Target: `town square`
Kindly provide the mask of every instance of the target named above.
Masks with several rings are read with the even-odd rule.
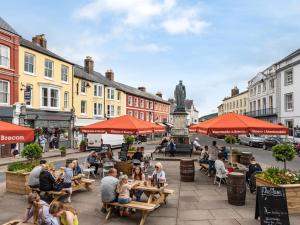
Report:
[[[6,225],[132,225],[296,225],[300,224],[300,41],[300,27],[298,20],[300,13],[300,2],[296,0],[279,1],[265,0],[242,1],[226,0],[217,1],[201,0],[134,0],[26,1],[12,0],[2,2],[0,20],[0,223]]]

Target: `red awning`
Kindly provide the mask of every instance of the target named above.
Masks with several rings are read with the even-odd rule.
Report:
[[[288,128],[280,125],[257,119],[250,117],[245,116],[234,113],[229,113],[227,114],[213,118],[209,120],[190,126],[189,131],[192,132],[207,134],[216,134],[231,135],[246,134],[250,133],[254,134],[277,135],[284,135],[288,134]]]
[[[136,135],[142,134],[161,133],[165,132],[165,128],[161,126],[154,123],[144,121],[131,116],[125,115],[123,116],[122,116],[99,122],[89,125],[80,128],[81,132],[84,133],[97,133],[101,134],[106,133],[113,134]]]
[[[1,121],[0,122],[0,144],[6,144],[19,143],[32,142],[34,139],[34,131],[33,129],[17,125]]]

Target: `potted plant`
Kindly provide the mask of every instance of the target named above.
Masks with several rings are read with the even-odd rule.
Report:
[[[126,142],[129,146],[129,147],[133,145],[131,144],[133,144],[135,140],[135,136],[131,135],[128,135],[124,136],[124,138],[125,144]]]
[[[286,164],[287,161],[291,161],[295,158],[296,154],[296,150],[289,144],[278,144],[272,148],[272,154],[275,159],[284,163],[284,168],[282,169],[275,167],[271,167],[260,173],[256,175],[256,185],[258,186],[281,187],[285,189],[287,200],[288,209],[290,214],[300,213],[300,208],[299,204],[300,200],[300,173],[293,172],[287,169]]]
[[[79,143],[80,150],[81,152],[85,152],[86,151],[87,143],[85,140],[81,140],[80,145]]]
[[[21,151],[21,155],[27,159],[29,161],[23,162],[16,162],[9,164],[6,173],[6,191],[9,192],[20,194],[28,194],[30,190],[29,189],[27,185],[30,171],[37,165],[38,165],[38,159],[40,159],[42,155],[42,149],[38,144],[34,143],[32,144],[26,145],[22,152]]]
[[[66,148],[64,147],[60,147],[60,149],[61,157],[65,157],[66,155]]]
[[[227,135],[226,137],[225,135],[224,141],[230,145],[230,163],[233,164],[233,162],[238,162],[239,164],[240,160],[240,155],[241,155],[240,151],[236,149],[232,149],[232,145],[236,143],[237,142],[237,138],[236,137],[231,135]]]

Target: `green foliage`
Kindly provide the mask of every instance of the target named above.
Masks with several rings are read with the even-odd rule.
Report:
[[[286,169],[286,161],[292,161],[295,157],[297,153],[293,146],[289,144],[285,143],[281,144],[278,144],[272,147],[272,156],[278,161],[284,162],[284,169]]]
[[[237,142],[237,138],[236,137],[231,135],[227,135],[227,137],[226,135],[224,139],[226,143],[231,144],[235,144]]]
[[[8,171],[17,172],[21,172],[19,173],[26,172],[30,172],[37,164],[38,166],[38,162],[36,161],[32,162],[14,162],[9,164],[7,168]]]
[[[80,145],[80,147],[84,147],[87,146],[87,142],[85,140],[81,140]]]
[[[66,148],[65,147],[61,147],[58,149],[62,152],[66,152]]]
[[[256,175],[256,176],[261,178],[272,183],[277,185],[282,184],[299,184],[300,182],[300,173],[295,173],[291,171],[283,169],[284,170],[277,168],[279,167],[270,167],[264,171]]]
[[[25,147],[21,153],[22,157],[24,157],[29,160],[38,159],[40,159],[42,156],[42,149],[37,143],[33,143],[33,144],[26,145]]]
[[[129,147],[128,151],[131,152],[136,152],[136,147]]]
[[[133,144],[135,140],[135,136],[130,135],[126,135],[125,137],[124,135],[124,139],[125,143],[129,144]]]

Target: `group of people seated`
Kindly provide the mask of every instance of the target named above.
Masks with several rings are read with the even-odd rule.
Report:
[[[28,200],[28,205],[26,209],[24,218],[23,223],[28,222],[33,217],[33,223],[39,225],[77,225],[79,224],[76,210],[72,207],[68,205],[64,205],[63,203],[57,201],[53,201],[50,205],[46,202],[42,200],[37,192],[29,193]]]
[[[164,137],[159,145],[155,147],[155,151],[153,152],[158,153],[159,153],[163,151],[163,149],[167,150],[172,158],[173,156],[174,158],[176,151],[176,145],[173,138],[169,137]]]
[[[46,160],[40,160],[40,164],[33,169],[30,174],[28,184],[31,189],[38,189],[38,192],[42,192],[44,200],[48,202],[52,201],[51,197],[46,192],[53,191],[60,191],[64,190],[68,193],[68,197],[65,201],[71,203],[72,185],[73,181],[75,185],[79,184],[82,172],[77,160],[72,161],[67,163],[66,167],[61,167],[59,173],[55,173],[54,169],[49,167]]]
[[[133,190],[138,183],[135,183],[135,185],[130,185],[128,181],[129,181],[129,177],[120,173],[118,178],[118,172],[114,167],[109,171],[108,175],[101,180],[101,194],[103,205],[101,212],[106,213],[107,211],[107,203],[116,202],[123,204],[127,204],[131,202],[133,198],[137,201],[141,201],[141,198],[144,192],[140,190]],[[153,173],[149,178],[152,179],[157,178],[157,182],[164,183],[166,182],[166,176],[161,163],[155,163],[155,169]],[[141,167],[137,166],[134,169],[131,177],[132,181],[140,181],[146,183],[146,178]],[[119,211],[121,216],[127,216],[130,214],[128,208],[121,207]]]

